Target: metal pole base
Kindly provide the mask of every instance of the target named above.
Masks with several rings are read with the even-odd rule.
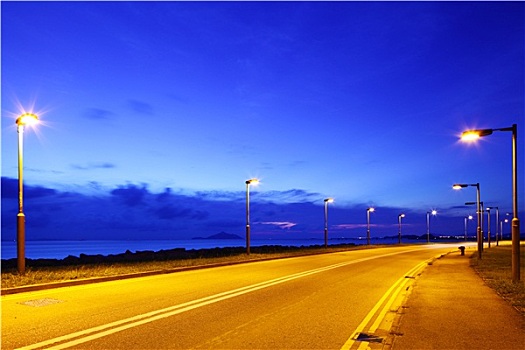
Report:
[[[18,213],[17,218],[17,261],[18,271],[21,275],[25,273],[25,215],[22,213]]]
[[[512,276],[513,282],[520,282],[520,223],[518,218],[514,218],[512,221]]]
[[[247,255],[250,255],[250,227],[248,224],[246,227],[246,251]]]

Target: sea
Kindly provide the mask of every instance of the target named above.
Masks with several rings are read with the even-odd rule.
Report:
[[[25,248],[26,258],[35,259],[62,259],[68,256],[80,256],[80,254],[93,255],[100,254],[104,256],[123,253],[127,251],[135,252],[140,251],[156,251],[183,248],[187,250],[211,248],[236,247],[246,247],[245,239],[190,239],[188,240],[105,240],[92,240],[70,241],[55,240],[39,241],[26,241]],[[269,245],[292,246],[298,247],[303,246],[324,245],[324,239],[251,239],[250,247]],[[16,241],[1,241],[1,259],[17,258],[17,246]],[[354,238],[329,239],[328,245],[347,244],[366,244],[366,239]],[[371,244],[398,244],[397,238],[371,238]],[[402,243],[426,243],[420,240],[406,240]]]

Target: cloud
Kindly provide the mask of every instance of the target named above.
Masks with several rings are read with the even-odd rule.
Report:
[[[116,167],[115,164],[106,162],[101,162],[97,163],[88,163],[87,165],[83,165],[73,164],[70,166],[74,169],[79,170],[83,170],[102,169],[111,169]]]
[[[312,192],[308,192],[304,190],[298,189],[293,189],[289,190],[283,191],[253,192],[258,200],[274,201],[281,202],[287,202],[291,203],[296,202],[311,202],[318,201],[322,195],[318,193]]]
[[[189,99],[189,98],[175,94],[171,93],[166,95],[173,100],[182,104],[188,104],[190,100]]]
[[[245,203],[243,191],[201,191],[194,193],[186,193],[168,188],[158,191],[149,190],[148,184],[124,184],[108,189],[97,183],[87,183],[80,193],[70,189],[66,191],[42,186],[25,185],[25,211],[27,218],[27,236],[29,240],[46,239],[82,239],[86,240],[109,239],[167,239],[180,238],[187,239],[198,236],[208,236],[223,231],[243,236],[245,229]],[[316,200],[319,194],[296,189],[285,191],[259,192],[259,199],[252,201],[251,210],[252,238],[321,238],[324,226],[324,213],[322,201]],[[329,211],[329,231],[340,237],[358,237],[366,234],[366,210],[368,202],[351,206],[330,206]],[[18,180],[13,178],[1,177],[1,191],[2,239],[16,239],[16,214],[18,210]],[[398,231],[397,215],[401,212],[401,208],[377,206],[371,218],[371,237],[395,236]],[[450,213],[433,218],[431,233],[463,234],[463,216]],[[407,215],[403,221],[403,234],[424,234],[426,230],[426,212],[404,211]],[[447,212],[445,207],[440,212]]]
[[[267,225],[273,225],[278,227],[282,229],[289,229],[297,225],[297,223],[289,222],[261,222],[258,224]]]
[[[141,114],[145,114],[150,115],[154,114],[153,111],[153,106],[148,103],[142,101],[131,99],[129,100],[128,101],[128,106],[134,111]]]
[[[222,201],[229,201],[244,200],[245,196],[246,195],[244,191],[239,191],[235,192],[229,191],[221,191],[213,190],[211,191],[199,191],[195,192],[195,195],[202,199]]]
[[[97,120],[108,120],[112,118],[115,114],[111,111],[97,108],[89,108],[84,111],[83,116],[84,117],[88,119]]]
[[[352,229],[361,228],[365,228],[368,226],[365,224],[340,224],[338,225],[333,225],[334,228],[339,229]]]
[[[127,206],[133,207],[143,203],[143,198],[148,194],[148,190],[144,184],[140,189],[137,185],[129,184],[125,186],[119,186],[118,188],[111,191],[111,195],[112,195]]]
[[[5,177],[1,177],[1,192],[2,198],[18,198],[18,179],[11,178]],[[58,193],[56,190],[39,186],[29,186],[25,185],[24,188],[24,198],[37,198],[49,196],[53,196]]]
[[[308,162],[303,160],[298,160],[290,162],[286,165],[293,168],[298,167],[303,167],[308,164]]]
[[[195,210],[188,208],[177,207],[177,206],[173,204],[169,204],[160,207],[155,210],[155,214],[159,219],[170,220],[182,218],[187,218],[195,220],[204,220],[209,216],[207,212],[203,211]]]

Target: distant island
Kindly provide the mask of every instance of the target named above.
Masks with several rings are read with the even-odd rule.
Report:
[[[235,234],[232,234],[224,232],[221,232],[207,237],[195,237],[191,239],[196,240],[215,239],[225,240],[228,239],[241,239],[243,238]]]

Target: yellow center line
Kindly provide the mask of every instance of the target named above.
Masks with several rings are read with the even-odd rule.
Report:
[[[341,350],[349,350],[354,344],[358,335],[362,332],[372,319],[381,306],[390,295],[390,298],[381,311],[368,331],[371,333],[375,332],[384,318],[390,307],[401,291],[403,287],[407,282],[407,278],[404,276],[409,276],[421,269],[433,259],[429,259],[418,264],[412,268],[394,283],[385,293],[365,317],[341,348]],[[368,342],[364,341],[360,344],[359,349],[365,348],[368,346]],[[395,293],[391,293],[395,290]]]
[[[262,282],[228,291],[165,308],[138,315],[106,324],[86,329],[29,345],[18,348],[17,350],[32,350],[45,347],[50,346],[54,349],[62,349],[80,344],[131,328],[175,315],[204,306],[279,284],[318,273],[366,261],[410,252],[423,249],[422,248],[414,249],[363,258],[314,269]],[[395,285],[393,285],[382,299],[386,298]]]

